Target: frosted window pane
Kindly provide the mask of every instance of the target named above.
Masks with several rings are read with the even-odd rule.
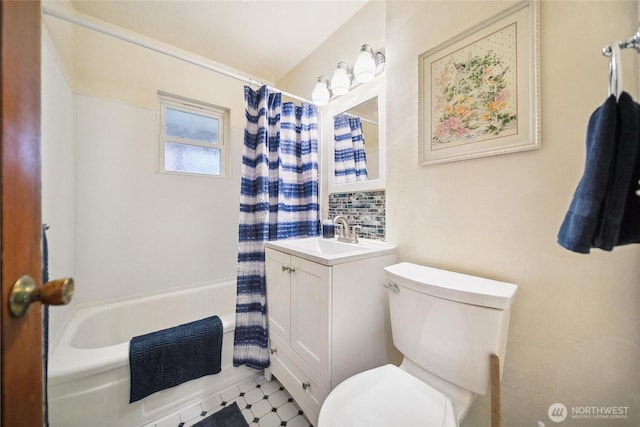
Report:
[[[217,144],[219,136],[219,119],[167,108],[166,110],[166,135],[174,137],[186,138],[188,139]]]
[[[220,175],[220,165],[221,153],[220,149],[168,142],[165,142],[165,170],[177,172],[196,173],[215,175]]]

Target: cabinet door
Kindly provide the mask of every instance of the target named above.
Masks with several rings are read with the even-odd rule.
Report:
[[[292,256],[291,261],[292,272],[291,277],[291,348],[304,360],[321,375],[325,378],[329,378],[330,351],[329,344],[330,318],[331,268]]]
[[[267,248],[265,252],[266,260],[266,280],[267,308],[270,334],[275,334],[284,342],[289,344],[290,340],[291,299],[290,298],[290,275],[289,270],[290,256],[286,254]]]

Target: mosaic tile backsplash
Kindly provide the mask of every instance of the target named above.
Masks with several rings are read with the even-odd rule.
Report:
[[[332,219],[339,215],[345,216],[351,225],[360,226],[357,236],[372,239],[385,240],[386,221],[385,208],[385,190],[380,191],[357,192],[351,193],[337,193],[329,195],[328,211],[329,219]]]

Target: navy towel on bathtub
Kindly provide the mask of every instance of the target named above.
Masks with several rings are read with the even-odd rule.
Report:
[[[130,377],[131,381],[130,394],[130,403],[137,401],[158,391],[176,386],[190,380],[221,372],[221,355],[223,331],[222,323],[218,315],[170,328],[131,338],[129,349]]]

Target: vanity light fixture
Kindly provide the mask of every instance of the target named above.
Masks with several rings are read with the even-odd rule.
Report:
[[[360,83],[365,83],[374,79],[376,72],[376,62],[375,62],[373,49],[367,43],[361,46],[361,50],[357,57],[353,70],[355,80]]]
[[[384,54],[380,51],[375,52],[369,44],[363,44],[357,57],[352,74],[348,64],[342,61],[338,62],[330,82],[325,75],[321,75],[318,79],[312,92],[312,100],[316,106],[325,106],[333,98],[339,97],[346,94],[352,89],[364,83],[371,81],[384,70],[386,58]]]
[[[375,53],[375,75],[379,74],[384,70],[386,58],[384,54],[380,51]]]
[[[324,75],[318,76],[318,78],[312,93],[312,101],[318,106],[322,106],[327,105],[330,99],[329,82],[328,78]]]
[[[347,64],[341,61],[337,65],[336,69],[331,80],[331,90],[335,96],[341,96],[346,94],[350,90],[351,82],[350,72]]]

